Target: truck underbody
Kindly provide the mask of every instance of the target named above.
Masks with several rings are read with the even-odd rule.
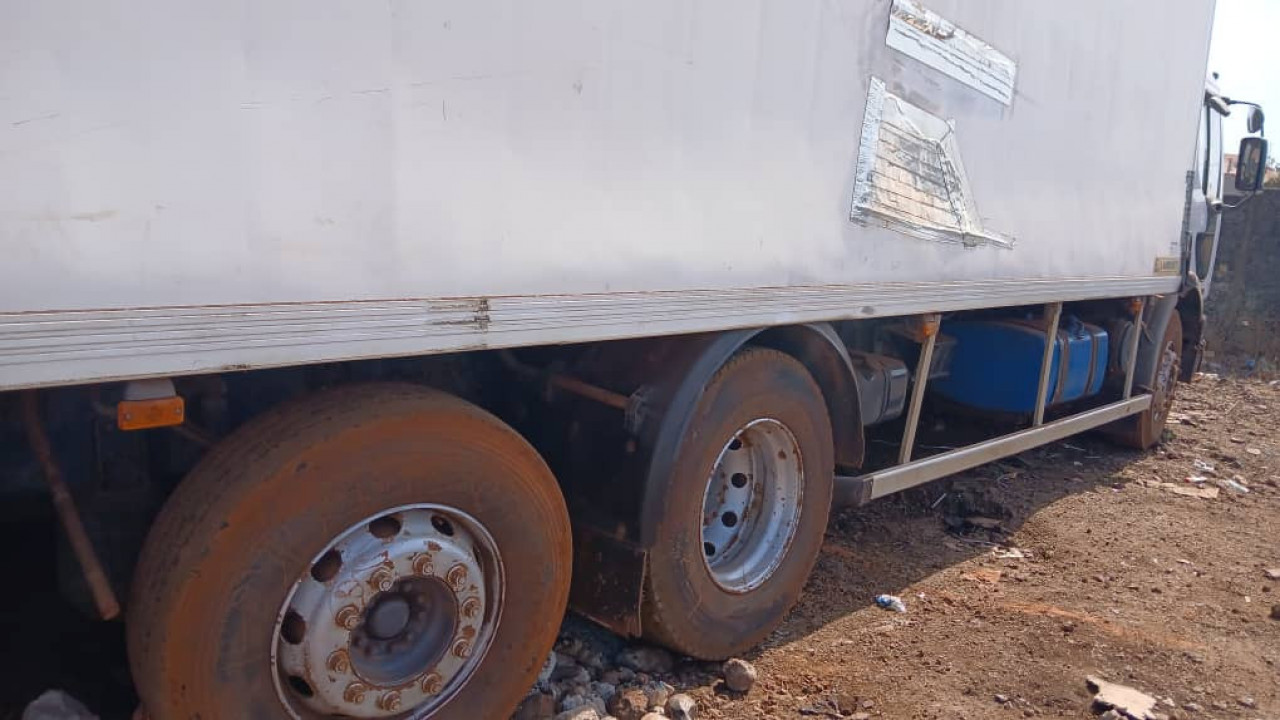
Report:
[[[472,635],[461,648],[428,624],[419,629],[431,642],[409,653],[419,663],[410,689],[377,630],[394,637],[427,607],[456,597],[455,627],[474,617],[477,642],[492,642],[505,588],[542,582],[541,602],[526,605],[528,628],[551,628],[564,604],[616,631],[661,643],[700,658],[728,657],[757,643],[783,616],[809,573],[830,508],[858,504],[1094,427],[1130,445],[1145,446],[1158,440],[1181,359],[1176,296],[1155,296],[765,328],[586,344],[343,363],[173,378],[171,394],[136,401],[138,383],[108,383],[0,395],[8,490],[36,493],[49,483],[61,521],[62,590],[90,615],[127,615],[136,673],[166,672],[152,663],[202,660],[161,641],[186,642],[193,611],[211,620],[256,599],[230,596],[194,606],[188,579],[223,572],[249,580],[267,567],[234,568],[256,556],[278,574],[301,563],[302,573],[279,612],[271,646],[275,663],[275,693],[312,711],[330,713],[432,702],[469,669]],[[955,342],[948,328],[993,328],[1041,338],[1040,372],[1022,378],[1034,406],[1001,410],[968,407],[930,389],[930,382],[947,388],[976,346]],[[515,468],[468,478],[460,504],[527,491],[492,476],[533,472],[537,493],[519,505],[551,503],[548,509],[483,521],[450,503],[418,462],[469,476],[468,444],[491,460],[515,453]],[[1055,402],[1067,374],[1068,322],[1114,338],[1090,364],[1106,371],[1088,381],[1097,391]],[[182,421],[142,430],[122,430],[122,412],[182,398]],[[336,534],[340,521],[317,520],[370,502],[379,509],[335,537],[302,540],[295,522]],[[219,550],[219,532],[241,523],[257,528],[249,545]],[[345,641],[315,627],[332,614]],[[520,573],[549,563],[556,573],[536,579]],[[551,641],[539,636],[521,639],[526,652]],[[525,539],[515,546],[492,539],[512,532]],[[373,589],[344,605],[354,585]],[[419,492],[428,505],[395,501]],[[414,543],[429,537],[431,561]],[[350,690],[353,673],[369,694]],[[204,587],[200,596],[234,591]]]

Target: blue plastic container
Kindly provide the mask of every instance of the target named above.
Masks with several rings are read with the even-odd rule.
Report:
[[[929,382],[929,389],[958,404],[988,411],[1007,413],[1033,413],[1045,339],[1043,322],[1039,320],[944,321],[942,331],[956,339],[948,377]],[[1109,348],[1107,331],[1069,316],[1062,319],[1054,348],[1047,394],[1050,406],[1098,394],[1105,378]]]

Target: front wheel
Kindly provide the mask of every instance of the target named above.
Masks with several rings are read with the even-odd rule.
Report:
[[[466,718],[506,716],[530,687],[556,636],[568,591],[571,545],[567,513],[556,483],[538,454],[510,428],[480,409],[442,393],[406,385],[346,387],[282,407],[247,425],[212,451],[180,486],[155,523],[140,561],[128,619],[130,654],[136,684],[149,713],[158,720],[184,718]]]
[[[1151,392],[1151,405],[1140,414],[1120,421],[1111,432],[1112,437],[1126,446],[1141,449],[1149,449],[1160,441],[1172,406],[1179,375],[1182,346],[1182,327],[1179,315],[1175,312],[1170,318],[1160,344],[1160,354],[1153,369],[1153,376],[1142,381],[1141,386]]]

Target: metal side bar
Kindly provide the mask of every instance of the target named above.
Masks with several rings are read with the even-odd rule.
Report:
[[[913,381],[909,407],[899,452],[899,463],[910,463],[925,390],[932,365],[932,358],[940,323],[940,315],[934,314],[923,316],[919,321],[920,330],[923,334],[922,345]]]
[[[1048,400],[1048,385],[1052,367],[1052,363],[1062,311],[1062,302],[1054,302],[1046,305],[1045,312],[1047,320],[1045,330],[1045,347],[1042,357],[1032,425],[1036,427],[1043,425],[1045,410]],[[1063,353],[1067,352],[1064,346]]]
[[[1144,314],[1146,307],[1146,298],[1138,299],[1137,309],[1135,314],[1133,340],[1128,350],[1128,356],[1125,361],[1125,379],[1122,396],[1125,400],[1131,397],[1134,383],[1136,366],[1139,348],[1146,327],[1145,323]]]
[[[857,504],[888,495],[1067,437],[1143,411],[1151,404],[1150,395],[1141,395],[1028,429],[959,449],[861,476],[840,476],[836,478],[835,499],[839,504]]]

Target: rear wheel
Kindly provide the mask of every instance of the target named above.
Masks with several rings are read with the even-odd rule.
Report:
[[[830,509],[834,468],[832,434],[823,394],[802,364],[775,349],[750,348],[733,357],[708,384],[690,419],[666,491],[666,507],[649,560],[642,630],[647,637],[689,655],[706,659],[720,659],[744,651],[764,639],[797,600],[820,549]]]
[[[537,453],[503,422],[456,398],[410,385],[345,387],[269,412],[222,443],[184,481],[156,520],[140,561],[129,614],[130,653],[136,684],[148,710],[154,718],[464,718],[506,716],[528,690],[552,645],[567,597],[571,547],[567,513],[555,481]]]
[[[1153,376],[1135,385],[1149,390],[1152,397],[1151,405],[1142,413],[1124,420],[1112,433],[1113,437],[1123,444],[1134,448],[1145,449],[1152,447],[1160,441],[1171,409],[1179,376],[1182,347],[1182,330],[1180,316],[1175,312],[1170,318],[1160,345],[1160,354],[1153,369]]]

